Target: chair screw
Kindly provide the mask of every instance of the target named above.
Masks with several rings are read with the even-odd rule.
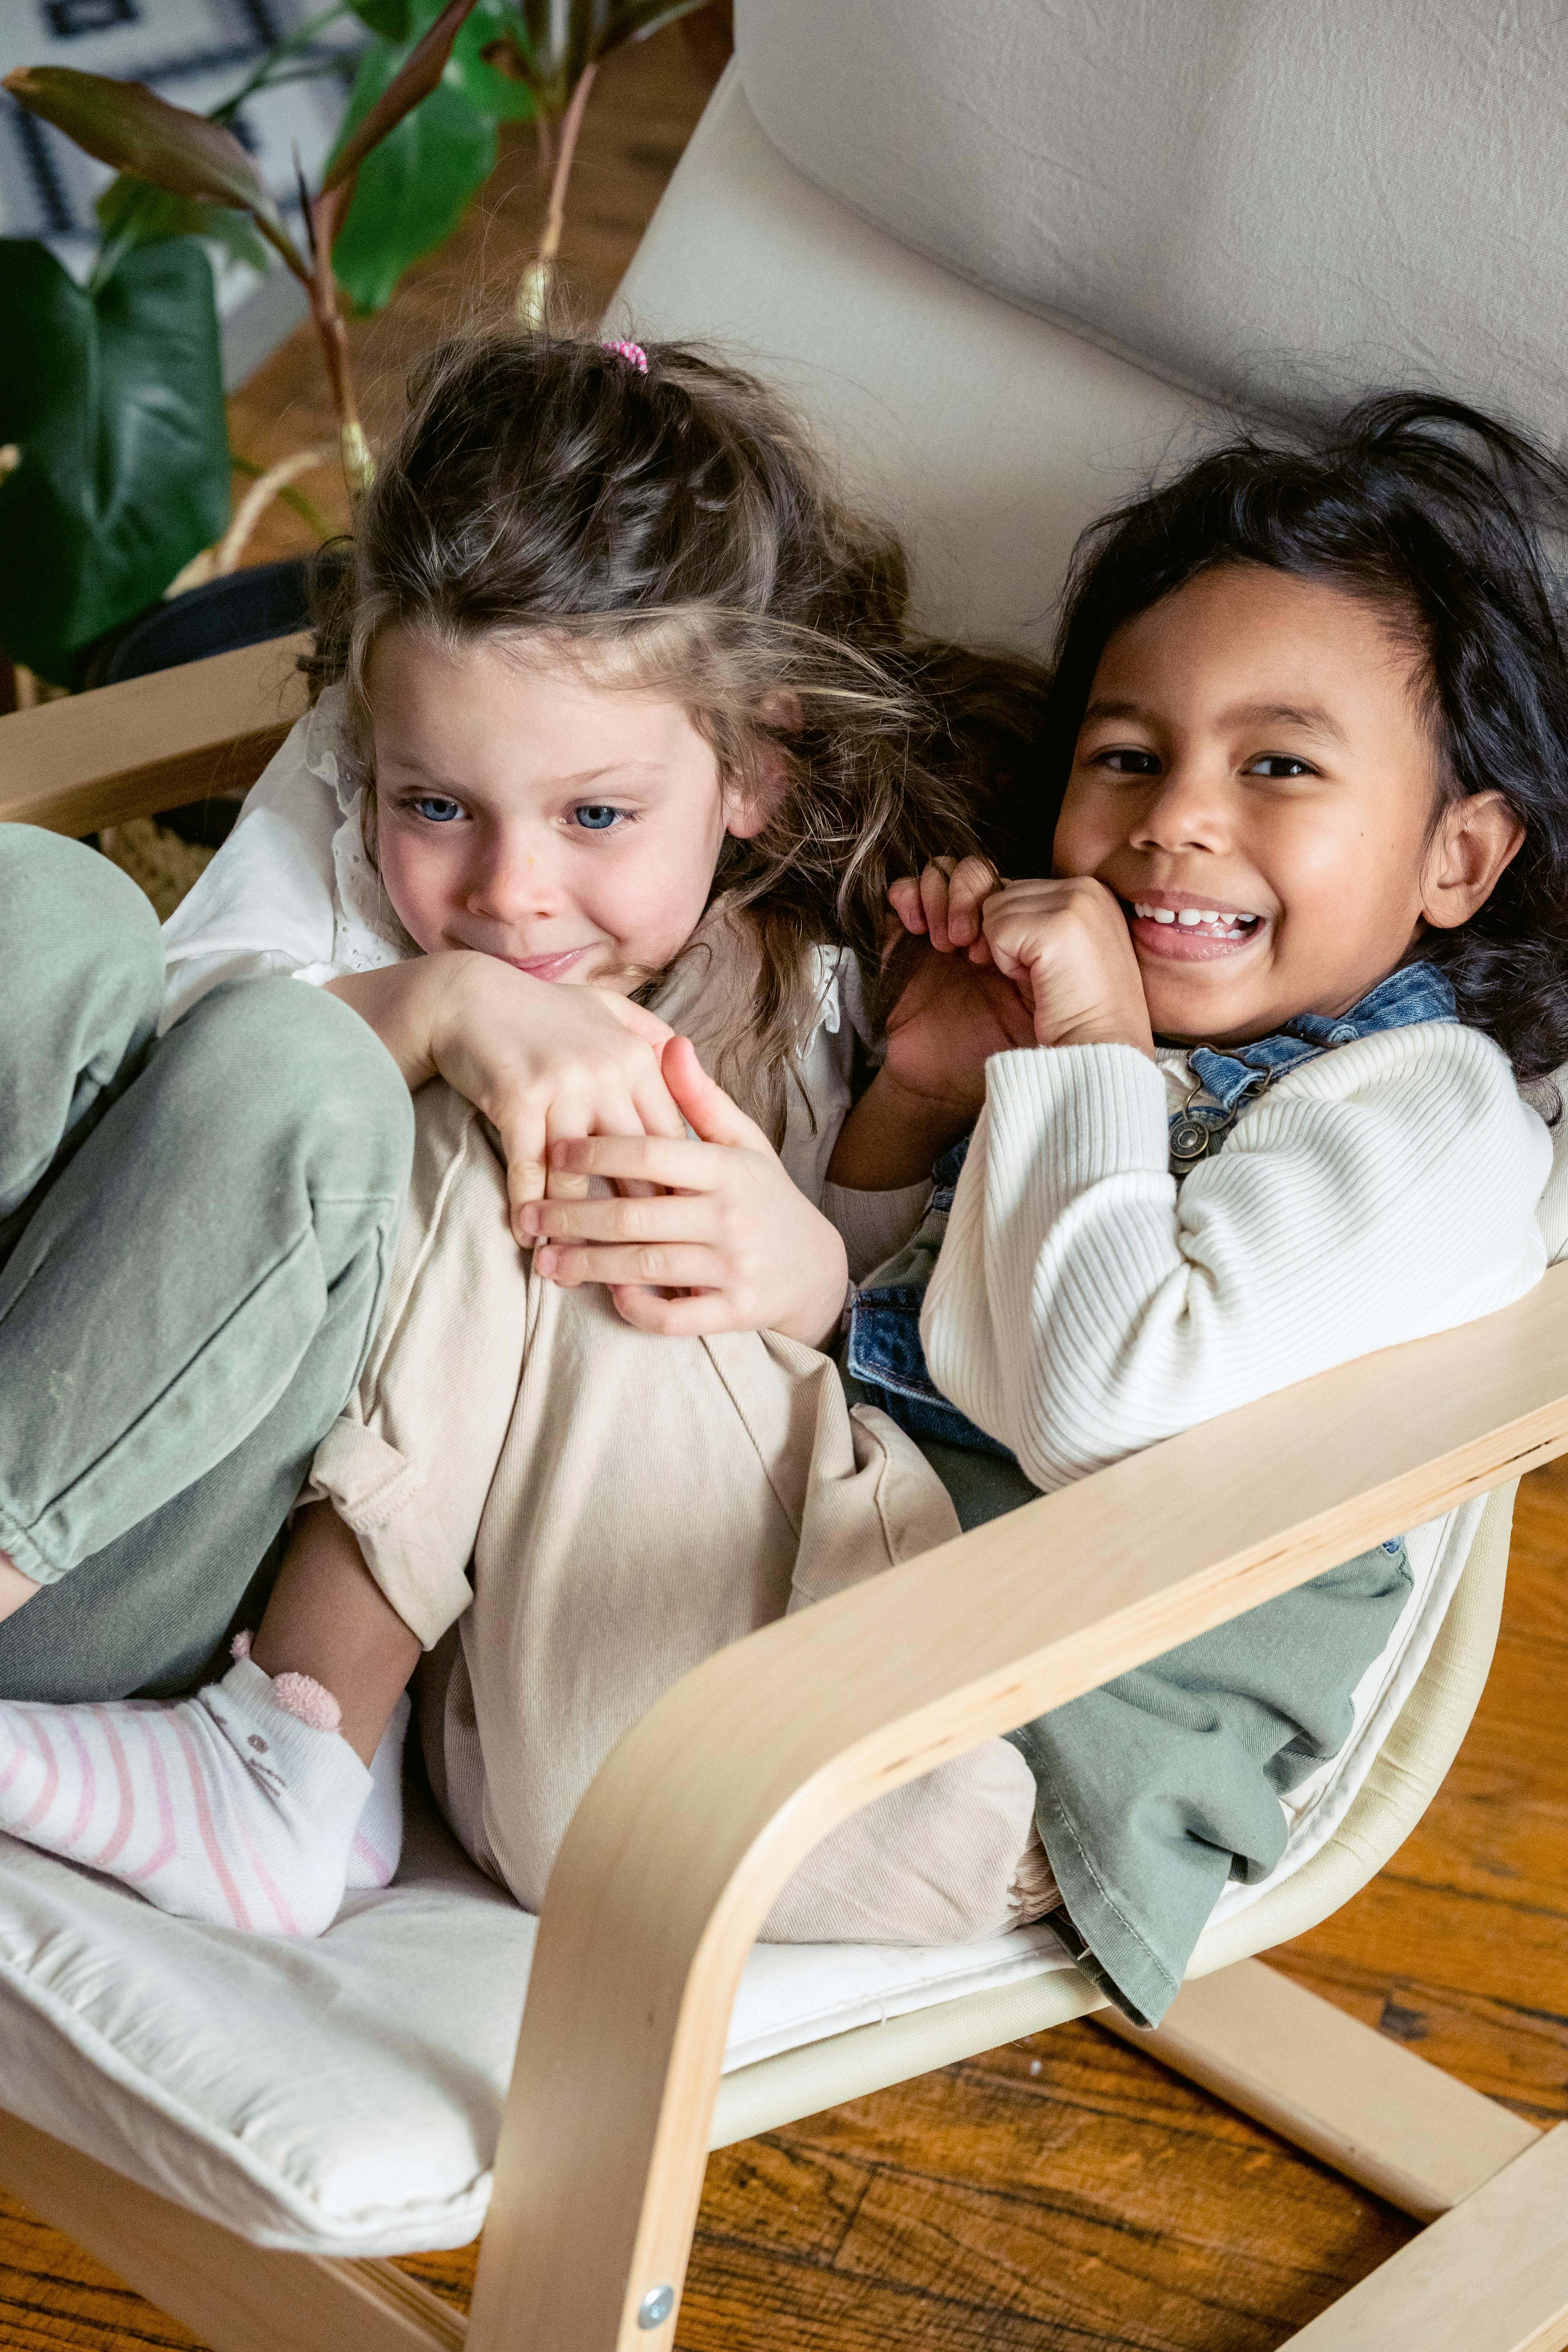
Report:
[[[667,2284],[649,2290],[641,2300],[637,2311],[637,2324],[640,2329],[650,2330],[659,2326],[668,2317],[674,2307],[675,2292],[672,2286]]]

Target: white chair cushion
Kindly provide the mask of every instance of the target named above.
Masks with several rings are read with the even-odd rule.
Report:
[[[460,2245],[479,2232],[488,2203],[491,2158],[521,2011],[537,1922],[476,1871],[428,1811],[414,1811],[398,1884],[381,1894],[351,1896],[332,1927],[316,1942],[291,1943],[172,1920],[121,1886],[0,1836],[0,2105],[122,2174],[263,2245],[354,2256]],[[731,2021],[726,2074],[874,2023],[1071,1967],[1044,1924],[982,1945],[942,1948],[764,1946],[752,1950]],[[1479,1503],[1418,1533],[1411,1543],[1417,1589],[1388,1648],[1357,1692],[1357,1728],[1341,1755],[1295,1794],[1287,1853],[1266,1886],[1280,1885],[1338,1826],[1427,1655],[1470,1543]],[[1216,1919],[1256,1902],[1262,1887],[1226,1889]]]
[[[295,1944],[173,1920],[122,1887],[0,1836],[0,2101],[6,2109],[158,2193],[268,2246],[356,2256],[462,2245],[478,2234],[488,2205],[493,2149],[518,2032],[537,1924],[474,1868],[429,1812],[412,1816],[400,1881],[384,1893],[353,1896],[319,1940]],[[982,1945],[942,1949],[758,1947],[749,1963],[732,2021],[725,2070],[949,1998],[1071,1966],[1052,1933],[1042,1927]]]
[[[1555,441],[1562,429],[1561,321],[1568,311],[1568,238],[1557,194],[1568,174],[1568,25],[1549,0],[1501,8],[1453,0],[1101,0],[1090,6],[1023,5],[1013,0],[737,0],[736,56],[750,106],[777,150],[815,183],[903,242],[1013,302],[1057,319],[1165,376],[1212,395],[1293,409],[1372,382],[1415,381],[1519,412]]]

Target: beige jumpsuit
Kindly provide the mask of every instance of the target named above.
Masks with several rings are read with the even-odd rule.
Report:
[[[567,1292],[534,1276],[508,1230],[503,1172],[476,1111],[437,1083],[419,1094],[414,1178],[385,1312],[356,1396],[316,1453],[312,1482],[355,1532],[375,1580],[435,1657],[422,1709],[430,1772],[449,1820],[468,1853],[534,1911],[574,1809],[616,1739],[689,1668],[755,1628],[956,1535],[959,1526],[946,1492],[914,1444],[881,1412],[847,1404],[831,1360],[771,1332],[669,1339],[632,1330],[596,1286]],[[1056,1897],[1033,1823],[1034,1781],[1019,1753],[998,1739],[877,1801],[826,1838],[782,1893],[763,1929],[767,1940],[946,1944],[985,1936],[1040,1914]]]

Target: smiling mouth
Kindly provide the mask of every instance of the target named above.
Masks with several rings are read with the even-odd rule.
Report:
[[[529,976],[548,982],[562,981],[589,950],[585,945],[579,948],[549,955],[529,958],[503,957],[500,959]]]
[[[1207,907],[1196,902],[1176,906],[1163,898],[1127,902],[1130,928],[1136,948],[1163,960],[1188,961],[1208,961],[1235,953],[1258,937],[1266,927],[1266,918],[1234,908]]]

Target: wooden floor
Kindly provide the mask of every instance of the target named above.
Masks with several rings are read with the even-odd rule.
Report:
[[[710,2161],[694,2262],[677,2333],[680,2352],[1268,2352],[1407,2239],[1412,2223],[1085,2022],[1056,2031],[720,2153]],[[1568,1462],[1532,1475],[1521,1488],[1502,1639],[1486,1697],[1448,1781],[1420,1828],[1379,1879],[1334,1918],[1272,1957],[1293,1976],[1492,2096],[1542,2123],[1568,2116]],[[0,2200],[0,2343],[35,2352],[62,2345],[114,2352],[193,2340],[83,2260],[68,2242]],[[410,2259],[406,2267],[461,2303],[472,2253]]]

